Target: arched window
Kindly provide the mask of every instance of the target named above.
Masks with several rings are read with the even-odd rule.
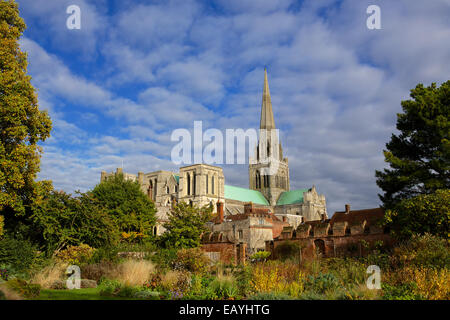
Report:
[[[207,174],[206,176],[206,192],[208,195],[209,191],[209,178]]]
[[[267,156],[270,157],[270,142],[267,142]]]
[[[169,194],[170,193],[170,189],[168,185],[166,188],[166,193]]]
[[[215,194],[215,176],[212,176],[211,186],[212,190],[211,193],[214,194]]]

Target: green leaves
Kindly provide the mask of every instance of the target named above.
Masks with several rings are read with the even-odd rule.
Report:
[[[109,216],[114,223],[119,233],[122,234],[124,239],[128,239],[130,234],[138,235],[139,239],[150,235],[152,229],[156,222],[156,210],[152,201],[141,191],[139,183],[124,179],[123,175],[114,175],[99,184],[93,189],[92,194],[106,210]]]
[[[449,238],[450,222],[450,189],[444,189],[435,191],[435,193],[427,195],[421,195],[408,199],[402,200],[393,208],[386,211],[385,222],[391,229],[394,236],[401,239],[409,239],[415,234],[432,234],[445,238]]]
[[[449,117],[450,111],[450,80],[437,87],[434,83],[430,86],[425,88],[422,84],[417,85],[415,89],[411,90],[411,100],[402,101],[403,113],[397,114],[397,129],[401,132],[397,135],[393,134],[389,143],[385,144],[387,148],[384,152],[385,160],[391,168],[376,172],[377,184],[385,192],[380,198],[387,209],[392,208],[400,201],[422,194],[429,194],[439,189],[450,189],[450,145],[449,141],[450,125]]]
[[[203,232],[208,231],[205,225],[212,217],[211,213],[213,208],[207,206],[199,208],[198,206],[186,204],[184,201],[175,206],[168,215],[168,222],[163,226],[166,228],[166,232],[161,236],[160,241],[163,246],[167,248],[189,248],[198,247],[200,244],[200,237]]]

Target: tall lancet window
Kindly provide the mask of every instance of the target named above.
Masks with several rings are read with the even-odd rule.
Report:
[[[190,195],[191,193],[191,178],[189,172],[187,175],[187,195]]]
[[[209,178],[207,174],[206,176],[206,192],[208,195],[209,191]]]
[[[215,176],[212,176],[211,187],[212,191],[210,192],[213,194],[215,194]]]

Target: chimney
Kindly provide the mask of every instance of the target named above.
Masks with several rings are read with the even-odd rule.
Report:
[[[223,223],[224,219],[223,203],[221,202],[217,202],[217,211],[219,219],[219,223]]]
[[[345,212],[347,215],[350,211],[350,204],[346,204],[345,207]]]
[[[141,185],[143,185],[144,173],[142,172],[138,172],[138,183]]]

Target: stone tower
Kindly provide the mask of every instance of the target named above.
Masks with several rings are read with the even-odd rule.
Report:
[[[279,133],[275,126],[266,69],[265,68],[263,91],[260,125],[260,129],[258,143],[255,152],[255,157],[249,159],[249,185],[250,189],[260,191],[266,198],[272,206],[275,205],[279,197],[282,192],[289,191],[290,187],[289,182],[289,174],[288,159],[283,157],[283,153],[281,143],[279,140]]]

